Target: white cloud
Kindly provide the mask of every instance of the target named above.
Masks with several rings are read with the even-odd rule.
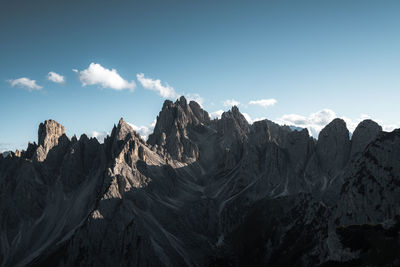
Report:
[[[213,119],[220,119],[222,115],[222,113],[225,111],[221,110],[216,110],[218,111],[215,111],[209,114],[210,118]]]
[[[193,94],[185,94],[185,98],[189,101],[193,101],[197,102],[202,108],[204,100],[199,94],[195,93]]]
[[[241,103],[240,102],[233,99],[228,100],[230,99],[226,100],[223,102],[223,105],[226,107],[237,106]]]
[[[65,77],[61,75],[54,72],[49,72],[47,76],[47,79],[53,82],[58,83],[60,84],[65,83]]]
[[[137,126],[134,124],[127,122],[136,132],[140,134],[141,137],[145,140],[147,140],[148,136],[153,132],[156,122],[156,120],[155,119],[152,123],[146,126]],[[92,131],[90,135],[91,137],[96,138],[99,142],[103,143],[105,138],[110,134],[109,132],[101,131]]]
[[[249,124],[252,124],[257,121],[265,120],[266,118],[267,117],[263,117],[252,119],[251,116],[247,113],[242,113],[244,117],[245,117]]]
[[[156,123],[156,120],[154,120],[150,125],[146,126],[137,126],[131,123],[128,123],[136,132],[140,134],[141,137],[145,140],[147,140],[149,136],[153,131]]]
[[[180,96],[175,92],[174,88],[168,85],[168,82],[164,85],[162,85],[160,80],[158,79],[155,80],[150,78],[146,78],[143,73],[140,73],[136,75],[138,80],[142,86],[146,89],[158,92],[163,98],[176,98]]]
[[[108,132],[102,131],[100,132],[96,131],[92,131],[90,135],[92,138],[96,138],[100,143],[103,143],[104,142],[104,138],[106,138],[109,134]]]
[[[336,113],[329,109],[324,109],[313,113],[308,116],[304,116],[296,114],[286,114],[276,120],[277,123],[282,124],[291,125],[303,128],[307,128],[312,136],[317,137],[321,129],[327,125],[330,122],[337,117]]]
[[[161,97],[168,99],[176,99],[180,97],[183,94],[188,101],[193,101],[197,102],[200,106],[203,106],[204,99],[198,94],[196,93],[189,93],[185,94],[177,93],[174,88],[167,83],[166,82],[163,86],[160,79],[156,79],[146,78],[143,73],[140,73],[136,75],[139,82],[145,89],[154,91],[158,92]]]
[[[388,125],[386,125],[382,126],[383,130],[389,132],[390,132],[400,127],[398,125],[390,124]]]
[[[44,87],[38,85],[35,80],[32,80],[28,78],[24,77],[21,78],[13,80],[8,80],[8,81],[12,87],[16,87],[14,86],[25,88],[27,88],[29,91],[40,90]]]
[[[252,125],[253,121],[249,115],[250,114],[244,113],[242,113],[245,118],[250,125],[251,123]]]
[[[83,86],[90,85],[99,85],[104,88],[108,88],[116,90],[121,90],[128,89],[132,91],[135,89],[136,85],[134,81],[129,82],[121,77],[115,69],[107,69],[99,64],[95,63],[91,63],[87,69],[80,71],[73,69],[74,72],[78,73],[79,80],[80,80]]]
[[[272,106],[276,104],[277,102],[277,100],[273,99],[261,99],[259,100],[254,100],[249,102],[250,105],[258,105],[264,107]]]
[[[277,123],[282,124],[291,125],[303,128],[307,128],[313,137],[317,138],[320,131],[335,118],[339,117],[333,110],[328,109],[324,109],[313,113],[308,116],[304,116],[296,114],[288,114],[284,115],[276,120]],[[349,131],[353,132],[360,122],[366,119],[371,119],[370,115],[361,114],[359,118],[353,119],[343,116],[340,117],[340,118],[344,120]],[[382,128],[386,131],[390,131],[396,128],[396,125],[383,125]],[[378,124],[382,125],[382,122],[379,120],[375,120]]]

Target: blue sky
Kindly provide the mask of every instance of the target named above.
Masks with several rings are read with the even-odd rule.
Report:
[[[229,109],[229,104],[238,103],[239,109],[252,119],[266,118],[282,123],[289,123],[309,128],[314,134],[333,117],[343,117],[352,129],[361,119],[370,117],[378,121],[389,130],[400,125],[400,109],[397,104],[400,96],[400,1],[339,1],[153,1],[41,1],[1,0],[0,7],[0,103],[3,111],[0,120],[0,150],[25,148],[28,141],[36,141],[38,124],[47,119],[54,119],[66,126],[68,135],[103,133],[111,130],[120,117],[137,126],[149,126],[156,117],[165,98],[172,99],[182,94],[194,98],[202,97],[204,107],[209,113]],[[64,76],[64,82],[58,83],[48,79],[49,71]],[[60,82],[59,77],[52,75],[53,80]]]

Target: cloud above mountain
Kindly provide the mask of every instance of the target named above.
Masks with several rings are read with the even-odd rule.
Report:
[[[90,135],[92,138],[96,138],[100,143],[103,143],[104,142],[104,138],[106,138],[109,134],[108,132],[102,131],[98,132],[100,131],[92,131]]]
[[[138,81],[142,86],[145,89],[157,92],[160,96],[166,99],[171,99],[173,100],[178,98],[183,95],[184,95],[187,100],[190,101],[195,101],[201,106],[203,106],[204,100],[198,93],[177,93],[173,87],[171,86],[166,82],[165,81],[164,85],[160,79],[154,79],[146,77],[143,73],[140,73],[136,75]]]
[[[223,106],[227,107],[236,106],[240,105],[240,102],[236,100],[232,99],[228,99],[228,100],[223,101]]]
[[[320,131],[335,118],[340,118],[344,120],[349,131],[353,133],[355,129],[360,122],[366,119],[372,119],[370,115],[362,114],[358,117],[360,118],[353,119],[343,116],[338,116],[333,110],[329,109],[323,109],[318,111],[307,116],[296,114],[286,114],[274,121],[279,124],[284,125],[284,124],[308,129],[311,135],[317,138]],[[386,131],[391,131],[398,127],[395,125],[386,125],[382,123],[382,121],[374,119],[377,123],[381,124],[383,129]]]
[[[56,83],[62,84],[65,83],[65,77],[57,73],[51,71],[51,72],[48,73],[47,78],[48,80],[53,82]]]
[[[130,123],[128,123],[136,132],[140,134],[141,137],[145,140],[147,140],[150,134],[153,133],[154,128],[156,123],[156,120],[154,120],[151,124],[142,126],[138,126],[134,124]]]
[[[23,78],[20,78],[12,80],[8,80],[8,81],[12,87],[18,87],[27,89],[29,91],[41,90],[43,87],[37,84],[36,81],[25,77],[21,77]]]
[[[310,131],[310,134],[316,137],[322,128],[330,122],[337,117],[336,113],[329,109],[324,109],[311,114],[309,116],[305,116],[297,114],[286,114],[277,119],[276,122],[283,125],[283,124],[297,126],[297,127],[306,128]]]
[[[202,98],[199,94],[195,93],[192,94],[190,93],[184,95],[187,100],[189,101],[193,101],[197,102],[200,106],[203,106],[204,102],[203,96]]]
[[[178,97],[179,96],[175,91],[173,87],[172,87],[167,83],[166,82],[163,86],[160,79],[156,79],[146,78],[143,73],[140,73],[136,75],[136,76],[139,82],[145,89],[154,91],[158,92],[161,97],[168,99],[173,99]]]
[[[99,64],[95,63],[91,63],[87,69],[80,71],[73,69],[74,72],[78,73],[78,77],[83,86],[92,85],[99,85],[104,88],[107,88],[115,90],[121,90],[128,89],[132,91],[135,89],[136,85],[134,81],[129,82],[121,77],[115,69],[109,69],[105,68]]]
[[[221,114],[222,115],[224,111],[222,110],[216,110],[218,111],[211,112],[209,115],[211,119],[217,119],[221,118]]]

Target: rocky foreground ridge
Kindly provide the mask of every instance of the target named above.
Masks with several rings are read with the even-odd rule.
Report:
[[[343,120],[335,119],[321,131],[317,140],[310,137],[307,130],[295,131],[267,120],[259,121],[250,125],[236,107],[222,114],[221,119],[212,120],[198,103],[181,98],[175,102],[165,101],[153,132],[146,143],[122,118],[102,144],[95,139],[85,136],[68,138],[62,125],[50,119],[39,125],[38,143],[29,144],[26,151],[10,153],[7,157],[0,156],[0,266],[367,266],[393,266],[400,263],[399,238],[400,220],[400,130],[385,133],[378,124],[367,119],[358,125],[351,138]]]

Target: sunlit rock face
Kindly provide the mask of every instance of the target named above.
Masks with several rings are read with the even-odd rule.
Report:
[[[400,137],[399,130],[388,133],[372,120],[362,121],[350,138],[345,122],[336,118],[322,130],[317,140],[311,137],[306,129],[294,129],[265,120],[249,124],[236,106],[221,115],[221,119],[211,120],[208,114],[198,103],[181,98],[175,102],[166,100],[158,116],[154,131],[146,142],[122,118],[101,145],[96,139],[85,136],[68,138],[62,125],[53,120],[47,120],[39,126],[37,143],[30,143],[25,151],[11,152],[6,157],[0,156],[0,266],[307,266],[352,266],[396,265],[399,261],[398,254],[386,250],[398,242],[400,187]],[[367,245],[359,247],[348,239],[362,241]]]
[[[58,144],[59,140],[60,137],[65,133],[65,129],[64,126],[53,120],[46,120],[45,122],[40,124],[39,126],[38,135],[38,146],[39,146],[36,151],[36,160],[41,161],[45,160],[50,150]]]

